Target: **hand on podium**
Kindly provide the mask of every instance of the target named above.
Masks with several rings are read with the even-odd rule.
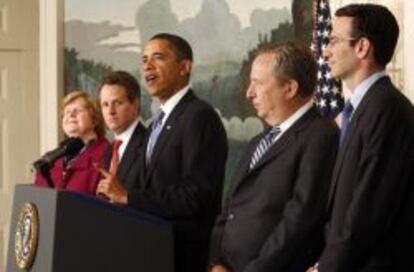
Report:
[[[126,205],[128,202],[128,193],[126,189],[122,186],[117,177],[113,175],[101,166],[95,165],[96,170],[100,172],[103,178],[99,181],[96,192],[97,195],[102,195],[108,198],[111,203],[121,204]]]
[[[318,272],[317,266],[313,266],[309,268],[308,269],[306,272]]]
[[[218,264],[213,266],[212,266],[210,270],[210,272],[229,272],[231,271],[224,266],[220,264]]]

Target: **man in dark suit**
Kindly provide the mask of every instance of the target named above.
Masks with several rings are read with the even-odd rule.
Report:
[[[251,141],[242,159],[233,180],[221,212],[216,221],[211,240],[210,272],[238,271],[253,271],[257,272],[274,271],[305,271],[319,255],[322,248],[324,213],[329,191],[329,183],[335,159],[338,142],[338,130],[335,124],[322,118],[313,104],[312,98],[316,82],[316,64],[310,50],[291,43],[285,44],[272,44],[259,50],[251,68],[250,83],[246,96],[257,110],[257,115],[270,127]]]
[[[140,121],[139,115],[140,109],[140,88],[136,79],[131,75],[124,71],[114,71],[104,77],[99,88],[100,100],[101,107],[106,126],[114,133],[115,139],[113,143],[105,153],[105,168],[114,173],[121,182],[124,187],[118,187],[116,183],[109,184],[104,193],[101,189],[105,182],[98,186],[98,193],[109,194],[125,189],[130,190],[135,187],[136,181],[140,173],[139,158],[144,155],[144,151],[143,146],[145,137],[146,129]]]
[[[173,223],[175,231],[175,272],[198,272],[205,271],[207,260],[209,238],[215,217],[220,208],[220,204],[227,152],[227,141],[225,131],[218,115],[211,106],[197,98],[193,92],[189,83],[193,59],[192,50],[188,42],[178,36],[164,33],[153,36],[146,45],[143,55],[143,70],[148,92],[160,102],[161,106],[152,123],[145,149],[146,155],[142,158],[140,167],[143,169],[137,190],[129,191],[126,196],[126,202],[121,202],[140,211],[148,212],[166,219]]]
[[[351,93],[344,109],[341,133],[341,143],[336,164],[334,170],[328,205],[329,222],[327,226],[326,245],[316,269],[323,272],[356,271],[414,271],[413,250],[414,238],[414,153],[413,148],[414,112],[412,104],[394,86],[384,71],[394,52],[398,37],[399,29],[396,19],[388,9],[382,6],[371,4],[353,4],[336,10],[331,39],[325,53],[334,77],[342,79]]]

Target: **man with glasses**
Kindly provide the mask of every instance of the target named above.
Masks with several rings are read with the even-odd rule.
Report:
[[[411,258],[414,233],[414,175],[413,166],[414,112],[412,104],[391,82],[384,69],[392,57],[397,43],[399,29],[396,19],[388,9],[382,6],[371,4],[352,4],[336,10],[331,40],[325,52],[333,77],[341,79],[352,93],[346,104],[343,113],[340,148],[334,170],[328,205],[329,221],[327,228],[325,248],[316,268],[309,270],[334,272],[345,271],[414,271],[414,262]]]

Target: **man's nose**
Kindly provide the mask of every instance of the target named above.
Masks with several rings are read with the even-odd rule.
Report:
[[[331,55],[330,47],[329,44],[323,49],[322,54],[322,55],[327,61]]]
[[[116,111],[115,105],[110,105],[109,108],[109,113],[113,115],[114,113],[115,115]]]
[[[154,68],[152,67],[154,67],[152,62],[151,59],[147,59],[143,64],[143,69],[144,71],[148,71],[152,69]]]
[[[254,93],[254,89],[250,84],[248,88],[247,87],[246,95],[246,99],[250,100],[251,99],[254,97],[255,91]]]

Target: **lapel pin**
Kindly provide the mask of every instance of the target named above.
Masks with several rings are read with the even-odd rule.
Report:
[[[171,128],[171,125],[167,125],[166,128],[168,130],[172,129]]]

